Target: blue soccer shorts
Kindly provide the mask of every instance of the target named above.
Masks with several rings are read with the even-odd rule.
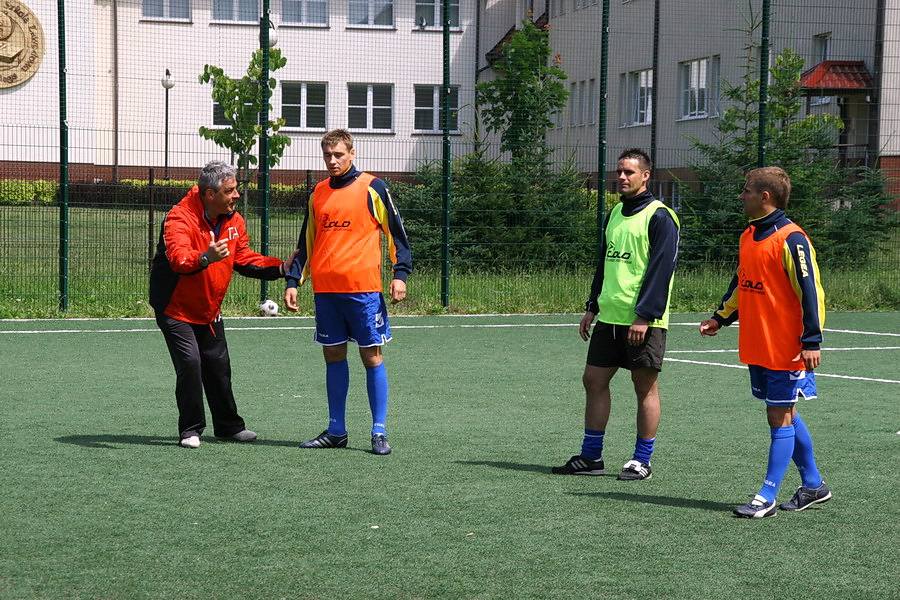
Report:
[[[391,334],[384,297],[379,291],[367,293],[315,293],[314,298],[316,328],[314,340],[319,344],[325,346],[339,345],[352,340],[360,347],[380,346],[391,340]]]
[[[814,372],[810,371],[787,371],[773,370],[755,365],[749,365],[749,369],[752,393],[755,398],[765,401],[767,405],[776,406],[790,405],[796,403],[800,398],[809,399],[816,398],[816,384]]]

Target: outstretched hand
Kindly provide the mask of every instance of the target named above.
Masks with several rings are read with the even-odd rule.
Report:
[[[714,319],[706,319],[700,323],[700,336],[715,336],[720,328],[719,322]]]

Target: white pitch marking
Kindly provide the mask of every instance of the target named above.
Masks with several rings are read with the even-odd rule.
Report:
[[[825,377],[855,380],[890,383],[900,383],[900,380],[896,380],[839,375],[822,373],[817,371],[816,373],[816,377]],[[694,364],[698,364],[731,368],[745,369],[747,365],[734,365],[728,364],[680,359],[666,358],[664,360],[668,361]]]

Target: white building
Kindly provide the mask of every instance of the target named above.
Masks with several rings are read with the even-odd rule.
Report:
[[[218,65],[237,78],[244,74],[251,54],[259,45],[258,17],[262,0],[65,0],[66,98],[70,162],[99,178],[146,177],[148,168],[168,165],[184,179],[210,158],[230,159],[227,153],[198,135],[198,128],[215,124],[211,87],[197,82],[205,64]],[[278,47],[288,59],[287,67],[276,72],[272,116],[289,120],[283,131],[293,142],[273,175],[322,169],[318,141],[327,129],[347,126],[358,139],[358,164],[377,173],[410,173],[423,161],[441,157],[440,87],[444,76],[441,0],[270,0]],[[658,173],[684,166],[690,137],[711,141],[721,110],[721,81],[737,83],[746,58],[744,29],[750,4],[719,0],[610,0],[606,118],[607,170],[612,169],[618,149],[639,145],[653,153]],[[897,139],[900,71],[898,60],[900,0],[879,0],[862,7],[812,0],[805,2],[773,1],[770,58],[789,46],[803,56],[811,70],[806,77],[807,111],[840,114],[846,125],[840,148],[846,159],[900,170],[900,143]],[[455,127],[453,154],[471,151],[476,129],[475,83],[493,77],[487,57],[526,17],[549,22],[551,44],[568,76],[569,103],[547,138],[558,160],[573,160],[581,172],[598,172],[602,0],[451,0],[450,75]],[[52,177],[60,156],[58,3],[51,0],[6,0],[2,6],[27,5],[43,25],[46,52],[39,70],[24,84],[0,89],[0,176],[27,176],[42,164]],[[166,155],[166,90],[159,84],[168,68],[176,83],[169,91],[169,150]],[[5,66],[0,52],[0,79]]]

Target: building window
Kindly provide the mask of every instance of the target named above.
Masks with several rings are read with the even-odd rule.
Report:
[[[323,83],[303,82],[282,82],[282,116],[285,120],[285,126],[307,129],[326,130],[326,92],[327,84]]]
[[[596,79],[589,79],[589,91],[588,95],[589,103],[589,113],[586,120],[586,123],[591,124],[595,124],[597,120],[597,115],[599,108],[596,85]]]
[[[226,116],[224,109],[218,102],[213,102],[213,126],[230,127],[234,125]],[[251,127],[257,123],[258,119],[258,113],[252,110],[253,104],[246,103],[247,110],[236,116],[236,121],[243,122],[249,121]]]
[[[217,21],[258,22],[260,16],[258,0],[213,0],[212,15],[212,20]]]
[[[388,84],[348,84],[348,128],[355,130],[387,132],[392,131],[392,86]]]
[[[414,129],[418,132],[438,133],[443,131],[443,119],[442,86],[414,86],[415,107],[414,122]],[[458,87],[451,87],[449,94],[450,111],[449,118],[449,129],[453,132],[458,132]]]
[[[831,59],[831,46],[832,34],[829,32],[814,36],[814,59],[813,64],[816,65],[824,61]],[[812,96],[810,99],[810,105],[817,105],[828,104],[831,100],[831,96]]]
[[[829,31],[828,33],[819,34],[814,37],[814,65],[830,59],[831,55],[831,43],[832,35]]]
[[[718,110],[719,70],[719,56],[680,63],[679,68],[680,88],[681,92],[680,111],[680,117],[684,119],[697,118],[702,118],[716,115]]]
[[[549,0],[551,3],[551,17],[556,17],[564,15],[566,12],[566,8],[565,3],[569,0]]]
[[[644,125],[652,123],[652,96],[653,74],[652,68],[625,74],[622,77],[623,84],[622,103],[622,126]]]
[[[284,23],[300,24],[323,25],[327,24],[327,0],[282,0],[282,19]]]
[[[381,26],[393,26],[394,22],[393,17],[393,0],[349,0],[349,24],[354,25]]]
[[[442,23],[442,0],[416,0],[415,7],[416,25],[422,28],[440,26]],[[449,4],[450,18],[450,26],[456,28],[460,26],[459,12],[460,4],[459,0],[450,0]]]
[[[569,126],[574,126],[577,122],[577,83],[571,82],[569,90],[569,105],[568,109],[569,115]]]
[[[190,0],[142,0],[142,16],[146,18],[175,19],[190,19]]]

